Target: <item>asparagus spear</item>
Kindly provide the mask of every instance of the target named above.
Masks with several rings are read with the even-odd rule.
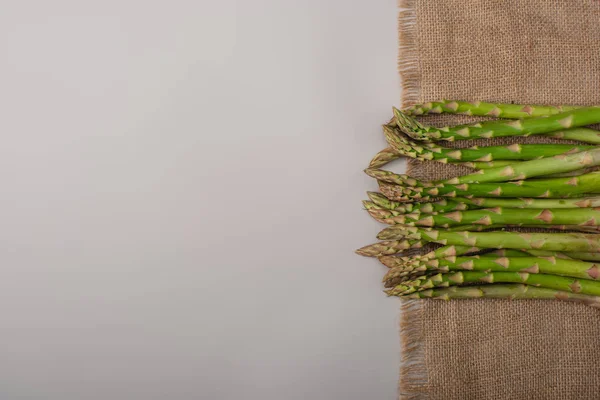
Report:
[[[503,167],[508,166],[514,163],[514,161],[508,160],[494,160],[496,161],[484,162],[479,161],[461,162],[452,162],[452,165],[461,166],[474,169],[487,169],[499,167]],[[440,161],[444,160],[437,160]]]
[[[434,228],[438,229],[442,229],[450,231],[470,231],[475,232],[504,230],[508,228],[525,228],[548,229],[558,231],[566,231],[588,233],[600,233],[600,226],[565,225],[537,225],[515,224],[504,224],[482,225],[473,224],[475,225],[437,226]],[[394,217],[392,218],[373,218],[377,221],[385,224],[392,225],[401,224],[407,226],[416,226],[412,223],[397,222],[399,217]]]
[[[448,245],[439,248],[424,255],[409,257],[403,257],[395,255],[383,255],[379,256],[380,262],[389,268],[401,267],[407,263],[415,264],[437,258],[442,258],[454,256],[458,256],[470,253],[475,253],[484,249],[476,247]],[[484,256],[519,257],[528,257],[532,256],[541,257],[549,257],[600,262],[600,253],[592,252],[561,252],[542,250],[529,249],[525,250],[505,249],[491,249],[492,251],[485,254]]]
[[[414,249],[423,247],[424,243],[419,240],[392,240],[388,241],[383,241],[362,247],[356,251],[357,254],[369,257],[378,257],[392,254],[396,254],[409,249]]]
[[[496,207],[497,208],[460,211],[455,211],[448,213],[430,214],[422,215],[417,212],[410,214],[404,214],[387,217],[394,223],[400,224],[431,227],[436,226],[445,227],[469,224],[492,226],[493,225],[526,225],[530,226],[537,225],[545,226],[552,225],[572,225],[595,226],[600,225],[600,210],[592,208],[562,209],[516,209]]]
[[[458,286],[454,286],[446,288],[435,288],[417,292],[404,296],[409,299],[430,298],[443,300],[458,299],[492,298],[499,299],[555,299],[559,300],[579,302],[593,307],[600,308],[600,297],[586,295],[520,284],[488,284],[490,285],[470,286],[462,287]]]
[[[485,116],[513,119],[547,116],[582,107],[572,106],[523,105],[480,102],[469,102],[453,100],[442,100],[440,101],[418,104],[401,111],[409,115],[438,114],[443,113]]]
[[[372,201],[381,209],[385,209],[399,211],[399,213],[410,213],[418,210],[423,213],[429,213],[446,211],[463,210],[481,208],[492,208],[496,207],[517,208],[547,209],[566,208],[577,208],[600,207],[600,197],[590,197],[570,199],[546,199],[524,198],[474,198],[458,197],[450,199],[444,199],[433,202],[411,203],[395,202],[388,199],[380,193],[374,192],[367,192],[370,199],[385,199],[385,201]]]
[[[600,148],[594,148],[594,149],[582,151],[578,153],[570,154],[561,154],[556,156],[534,160],[519,162],[508,166],[492,168],[479,171],[473,174],[458,177],[443,181],[440,183],[450,183],[454,184],[463,183],[472,183],[501,182],[513,180],[519,180],[546,175],[564,173],[600,165]]]
[[[493,255],[507,257],[527,257],[531,256],[542,257],[552,257],[566,259],[571,259],[591,261],[600,261],[600,253],[580,252],[561,252],[529,249],[525,250],[503,249],[495,249],[484,255]]]
[[[481,208],[492,208],[496,207],[517,208],[544,209],[579,208],[600,207],[600,197],[589,197],[570,199],[546,199],[524,198],[474,198],[458,197],[451,200],[460,203],[464,203],[469,210],[471,206],[477,206]],[[395,203],[399,205],[404,203]]]
[[[559,253],[548,251],[530,249],[526,252],[534,256],[547,257],[553,256],[558,258],[562,258],[567,257],[573,259],[583,260],[588,261],[600,261],[600,253],[596,252],[581,252],[567,251]]]
[[[380,207],[373,202],[364,200],[363,204],[366,210],[374,212],[376,217],[386,218],[406,214],[416,213],[431,214],[436,214],[442,212],[446,212],[458,210],[475,209],[480,207],[473,205],[468,205],[464,203],[460,203],[444,199],[443,200],[434,202],[412,203],[399,203],[405,206],[399,206],[392,210]]]
[[[428,143],[426,147],[418,145],[397,132],[395,134],[385,133],[394,148],[393,140],[402,138],[405,144],[394,149],[389,147],[377,154],[368,168],[380,167],[401,156],[406,156],[424,161],[433,160],[444,163],[451,163],[458,166],[463,166],[474,169],[487,169],[511,166],[516,161],[530,160],[564,154],[568,154],[593,149],[595,146],[586,146],[545,144],[525,145],[514,144],[509,146],[474,147],[467,149],[453,149],[445,148],[433,143]],[[564,176],[572,176],[584,173],[579,171],[548,175],[553,177]],[[388,132],[391,128],[385,127]],[[398,153],[393,154],[394,150]]]
[[[496,251],[482,255],[476,255],[470,256],[474,259],[482,259],[485,261],[477,265],[482,267],[480,268],[474,265],[470,258],[466,258],[459,262],[457,266],[453,264],[457,262],[457,256],[441,257],[426,259],[392,256],[383,256],[378,259],[390,269],[383,278],[386,287],[394,287],[407,280],[424,279],[423,275],[432,271],[445,272],[465,269],[489,271],[502,271],[506,269],[503,266],[509,263],[504,259],[525,258],[532,258],[531,254],[515,250],[503,250],[501,255]],[[548,260],[560,259],[565,260],[573,260],[568,257],[560,255],[560,257],[552,256],[545,256],[541,259]],[[516,272],[536,272],[532,269],[525,271],[516,270]],[[521,269],[527,269],[533,265],[529,264]],[[519,260],[516,265],[524,265]],[[499,264],[492,262],[498,260]]]
[[[484,248],[534,249],[538,250],[595,252],[600,252],[600,235],[576,233],[530,233],[495,231],[491,232],[447,231],[398,225],[394,225],[381,231],[376,237],[381,240],[412,240],[439,243],[445,245],[474,246]]]
[[[376,154],[370,162],[369,165],[370,168],[377,168],[382,166],[390,162],[399,158],[403,155],[394,150],[392,147],[387,147]]]
[[[394,114],[396,118],[396,123],[400,129],[411,137],[418,140],[447,140],[451,141],[455,140],[512,136],[525,136],[533,134],[546,134],[558,131],[562,131],[570,129],[600,122],[600,107],[585,107],[547,116],[509,121],[489,121],[468,125],[438,128],[424,126],[411,117],[394,108]],[[600,140],[597,131],[590,130],[594,133],[586,133],[590,138],[585,142],[596,143]]]
[[[417,249],[421,248],[429,242],[418,240],[402,240],[395,240],[383,241],[368,245],[356,250],[357,254],[369,257],[381,257],[383,256],[397,254],[410,249]],[[457,252],[457,254],[465,254],[459,251],[464,247],[470,249],[469,253],[475,252],[481,250],[480,248],[473,246],[459,246],[453,245],[451,246],[443,247],[444,254],[451,255],[451,252]],[[439,254],[435,251],[420,257],[429,257],[430,254]]]
[[[546,134],[546,136],[559,139],[579,141],[584,143],[599,144],[600,142],[600,134],[597,130],[586,128],[575,128],[562,131],[557,131]]]
[[[508,166],[491,168],[477,171],[476,173],[461,176],[445,180],[430,182],[435,185],[441,184],[479,183],[498,182],[502,182],[514,180],[521,180],[545,175],[568,172],[590,167],[600,165],[600,148],[594,148],[594,149],[566,155],[562,154],[557,156],[521,162],[517,162]],[[366,169],[365,171],[369,176],[374,176],[385,174],[392,174],[392,172],[375,169]],[[399,175],[404,177],[404,183],[408,179],[405,175]]]
[[[422,214],[417,212],[409,214],[401,214],[394,211],[375,208],[376,209],[367,209],[368,213],[377,221],[385,224],[392,225],[400,224],[412,226],[430,226],[431,219],[434,215],[433,221],[436,227],[446,228],[452,230],[469,230],[474,231],[493,230],[509,228],[525,227],[530,228],[541,228],[593,233],[600,233],[600,225],[570,225],[562,224],[558,225],[552,224],[542,224],[539,222],[533,224],[519,223],[502,223],[486,225],[488,221],[484,215],[478,222],[468,226],[461,226],[456,224],[442,223],[436,223],[437,219],[448,216],[444,214],[435,213],[431,214]],[[518,209],[507,209],[508,214],[518,214]],[[564,209],[561,211],[564,215],[569,209]],[[454,215],[454,213],[446,213],[449,215]],[[585,211],[591,209],[581,209]],[[529,210],[533,212],[538,210]],[[369,202],[364,203],[369,205]]]
[[[508,257],[486,256],[471,256],[469,257],[455,257],[439,258],[423,262],[396,267],[389,270],[383,280],[389,280],[397,277],[408,271],[413,270],[416,266],[423,267],[422,271],[433,271],[444,272],[466,270],[478,271],[539,273],[595,280],[600,279],[600,268],[597,264],[578,260],[549,257]]]
[[[488,272],[466,271],[447,274],[438,274],[421,279],[417,279],[413,281],[408,281],[387,291],[388,295],[400,295],[409,293],[434,287],[444,287],[464,284],[465,283],[523,283],[539,287],[543,287],[573,293],[578,293],[596,296],[600,296],[600,282],[586,279],[582,279],[537,273],[509,272]]]
[[[382,183],[381,176],[376,177],[380,182],[380,190],[387,198],[397,201],[426,201],[436,197],[500,197],[523,198],[531,197],[544,198],[563,198],[582,197],[582,195],[600,193],[600,172],[593,172],[576,177],[557,178],[496,183],[445,185],[435,187],[425,188],[402,184],[389,185],[390,177],[383,177],[387,181]]]
[[[415,279],[428,270],[438,269],[445,271],[460,269],[491,270],[503,271],[507,262],[504,258],[512,259],[526,257],[531,261],[532,255],[523,251],[502,249],[493,251],[479,256],[471,256],[475,259],[481,259],[488,262],[484,264],[479,264],[480,268],[472,267],[469,261],[471,257],[458,260],[455,255],[447,255],[442,247],[439,252],[431,252],[424,256],[409,257],[393,256],[383,256],[378,259],[390,269],[384,280],[386,287],[395,286],[408,279]],[[579,265],[581,274],[579,277],[595,279],[599,272],[594,263],[585,263],[580,260],[570,258],[563,253],[544,251],[528,250],[538,255],[532,259],[539,258],[546,270],[539,270],[547,273],[564,271],[567,266],[563,260],[571,260],[576,269]],[[525,272],[535,272],[539,266],[534,263],[527,263],[526,259],[514,261],[511,266],[518,271]],[[582,254],[584,258],[588,257],[592,260],[598,260],[598,253]],[[472,253],[474,249],[468,249],[456,255],[463,255],[467,253]],[[557,261],[559,270],[553,269]],[[452,267],[454,263],[460,267]],[[572,274],[566,273],[565,275],[573,276]]]
[[[530,160],[554,156],[567,153],[576,153],[585,150],[592,150],[595,146],[587,145],[559,144],[514,144],[510,145],[482,147],[476,146],[465,149],[458,149],[446,148],[436,143],[430,143],[416,142],[408,138],[397,129],[385,126],[383,131],[392,150],[401,155],[422,160],[434,160],[446,163],[471,162],[489,162],[497,160]]]
[[[389,199],[382,194],[377,192],[372,192],[368,191],[367,194],[370,200],[377,205],[382,208],[391,210],[395,210],[399,208],[404,208],[406,203],[402,203],[393,201]]]
[[[434,259],[439,258],[454,257],[477,252],[482,250],[480,248],[468,246],[459,246],[450,245],[446,246],[442,246],[428,253],[411,257],[391,256],[382,256],[378,258],[382,263],[390,268],[407,263],[414,263],[425,262]]]
[[[480,251],[483,249],[464,246],[457,246],[449,245],[447,246],[443,246],[433,251],[421,256],[409,257],[402,257],[395,255],[388,255],[379,257],[380,262],[389,268],[400,268],[404,267],[408,264],[417,264],[440,258],[450,258]],[[528,253],[520,250],[504,249],[494,249],[485,256],[491,257],[495,256],[506,257],[521,257],[532,256]],[[546,257],[555,257],[561,253],[552,252],[552,254]]]

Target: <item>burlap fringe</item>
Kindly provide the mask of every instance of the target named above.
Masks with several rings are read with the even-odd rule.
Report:
[[[422,400],[428,398],[427,390],[428,376],[425,360],[424,347],[422,335],[422,306],[423,302],[418,300],[401,300],[400,336],[401,338],[401,360],[399,386],[399,400]]]
[[[420,400],[428,398],[426,387],[428,379],[427,369],[425,365],[424,347],[422,335],[422,302],[417,300],[401,300],[400,334],[401,342],[401,358],[399,387],[398,391],[400,400]],[[407,107],[420,102],[420,77],[417,53],[417,26],[415,6],[416,0],[398,0],[398,6],[401,10],[398,17],[399,35],[398,69],[401,77],[402,93],[401,107]]]
[[[399,26],[399,40],[398,69],[401,77],[402,93],[402,108],[416,104],[420,102],[420,77],[417,53],[417,26],[415,6],[416,0],[398,0],[398,6],[403,10],[399,12],[398,22]]]

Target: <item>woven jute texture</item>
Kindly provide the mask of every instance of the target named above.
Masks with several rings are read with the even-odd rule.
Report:
[[[478,100],[538,104],[600,104],[600,2],[596,0],[469,0],[402,0],[400,4],[399,32],[400,42],[399,65],[403,87],[403,106],[439,99]],[[582,305],[552,301],[465,300],[458,301],[414,300],[403,301],[401,321],[402,363],[400,373],[400,399],[454,400],[487,399],[600,399],[600,311]],[[423,179],[444,178],[458,171],[439,163],[409,162],[408,173]],[[468,117],[436,116],[424,120],[428,124],[467,122]],[[531,137],[526,141],[540,144],[544,139]],[[462,147],[474,143],[465,141],[457,144]],[[488,146],[502,142],[487,141]]]

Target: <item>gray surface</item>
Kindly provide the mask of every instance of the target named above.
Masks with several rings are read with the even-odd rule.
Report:
[[[366,2],[308,0],[216,1],[36,1],[1,1],[0,26],[0,100],[1,104],[0,191],[0,399],[171,399],[394,399],[398,369],[397,302],[381,294],[382,266],[353,254],[355,248],[371,241],[379,226],[360,210],[365,189],[376,187],[360,170],[384,142],[379,128],[399,99],[399,84],[396,71],[396,1]]]

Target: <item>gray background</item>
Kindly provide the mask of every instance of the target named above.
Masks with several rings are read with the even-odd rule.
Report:
[[[352,250],[371,241],[380,227],[360,209],[365,190],[376,186],[362,171],[371,156],[385,145],[379,126],[387,120],[400,95],[396,66],[396,1],[288,0],[223,1],[27,0],[0,2],[0,130],[3,139],[0,148],[0,399],[391,399],[395,397],[399,357],[397,302],[382,295],[380,281],[384,268],[374,261],[354,255]]]

